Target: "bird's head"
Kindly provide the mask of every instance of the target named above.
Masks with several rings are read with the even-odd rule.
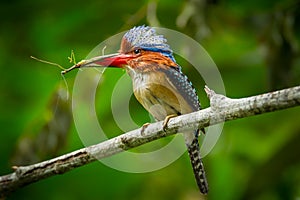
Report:
[[[151,70],[156,67],[178,67],[173,56],[173,53],[168,44],[166,39],[161,35],[157,35],[154,29],[150,27],[146,26],[137,26],[126,32],[122,39],[120,49],[118,53],[92,58],[81,65],[83,67],[103,66],[124,68],[128,67],[135,70],[139,69],[144,71]]]

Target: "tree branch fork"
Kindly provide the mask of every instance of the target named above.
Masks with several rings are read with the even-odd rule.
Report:
[[[162,121],[150,124],[148,126],[133,130],[116,137],[92,146],[86,147],[64,155],[32,165],[24,166],[13,166],[14,173],[0,176],[0,197],[4,197],[19,188],[29,184],[57,174],[62,174],[76,168],[102,158],[110,156],[158,139],[164,137],[175,134],[180,130],[181,131],[207,127],[216,124],[240,118],[245,118],[251,116],[288,108],[300,105],[300,86],[290,88],[249,97],[237,99],[232,99],[220,94],[217,94],[206,86],[205,90],[210,101],[210,107],[196,112],[169,119],[166,130],[164,130]]]

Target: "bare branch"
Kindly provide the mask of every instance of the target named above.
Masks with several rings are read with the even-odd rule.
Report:
[[[238,99],[232,99],[216,93],[205,86],[205,90],[210,100],[211,107],[196,112],[170,119],[166,131],[163,130],[163,122],[157,122],[149,125],[145,128],[139,128],[98,144],[69,153],[56,158],[39,163],[27,166],[13,166],[15,172],[0,177],[0,197],[6,196],[11,192],[21,187],[29,184],[57,174],[62,174],[73,169],[102,158],[110,156],[118,153],[141,145],[176,133],[179,127],[181,131],[207,127],[211,125],[231,120],[237,119],[288,108],[300,105],[300,86],[250,97]]]

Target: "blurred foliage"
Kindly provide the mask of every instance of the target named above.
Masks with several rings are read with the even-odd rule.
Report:
[[[86,2],[47,0],[40,1],[34,0],[1,1],[0,10],[0,65],[1,69],[0,88],[1,93],[0,106],[1,113],[0,120],[2,131],[0,138],[0,174],[11,173],[11,165],[35,162],[78,149],[83,146],[72,122],[70,110],[71,99],[65,100],[58,95],[59,88],[66,88],[58,68],[29,59],[31,55],[59,63],[66,67],[70,65],[67,59],[72,48],[75,52],[77,60],[82,59],[100,42],[112,35],[142,24],[165,27],[185,33],[201,43],[211,56],[219,68],[226,87],[227,95],[231,97],[243,97],[300,84],[299,42],[300,36],[300,7],[298,1],[288,0],[245,1],[229,0],[193,0],[181,1],[177,0],[151,1],[84,1]],[[300,140],[299,107],[277,112],[226,123],[219,141],[211,153],[204,158],[210,186],[209,199],[300,199]],[[158,171],[144,174],[132,174],[116,171],[98,162],[79,168],[61,176],[53,177],[25,187],[12,194],[8,199],[176,199],[199,199],[199,193],[194,181],[187,154],[168,167]],[[112,84],[122,75],[123,71],[109,68],[105,74],[106,80],[99,88],[97,99],[102,98],[103,105],[96,105],[101,125],[105,123],[105,128],[115,135],[122,133],[115,123],[109,109]],[[133,119],[141,125],[150,120],[149,116],[133,97],[130,104]],[[183,66],[184,70],[195,86],[206,108],[208,104],[202,89],[204,83],[193,76],[193,70]],[[71,73],[66,76],[70,93],[76,73]]]
[[[11,163],[16,166],[21,165],[27,165],[36,163],[46,159],[49,159],[57,156],[59,151],[64,148],[70,128],[72,118],[70,106],[68,99],[68,92],[63,88],[57,88],[51,99],[49,104],[41,117],[34,121],[22,134],[18,142],[13,155],[12,154]]]

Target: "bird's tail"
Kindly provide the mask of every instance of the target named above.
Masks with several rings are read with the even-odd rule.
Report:
[[[191,141],[193,142],[189,145],[187,145],[189,155],[194,173],[196,181],[201,193],[206,194],[208,193],[208,185],[205,173],[204,167],[200,154],[200,150],[199,146],[198,137],[197,136]]]

